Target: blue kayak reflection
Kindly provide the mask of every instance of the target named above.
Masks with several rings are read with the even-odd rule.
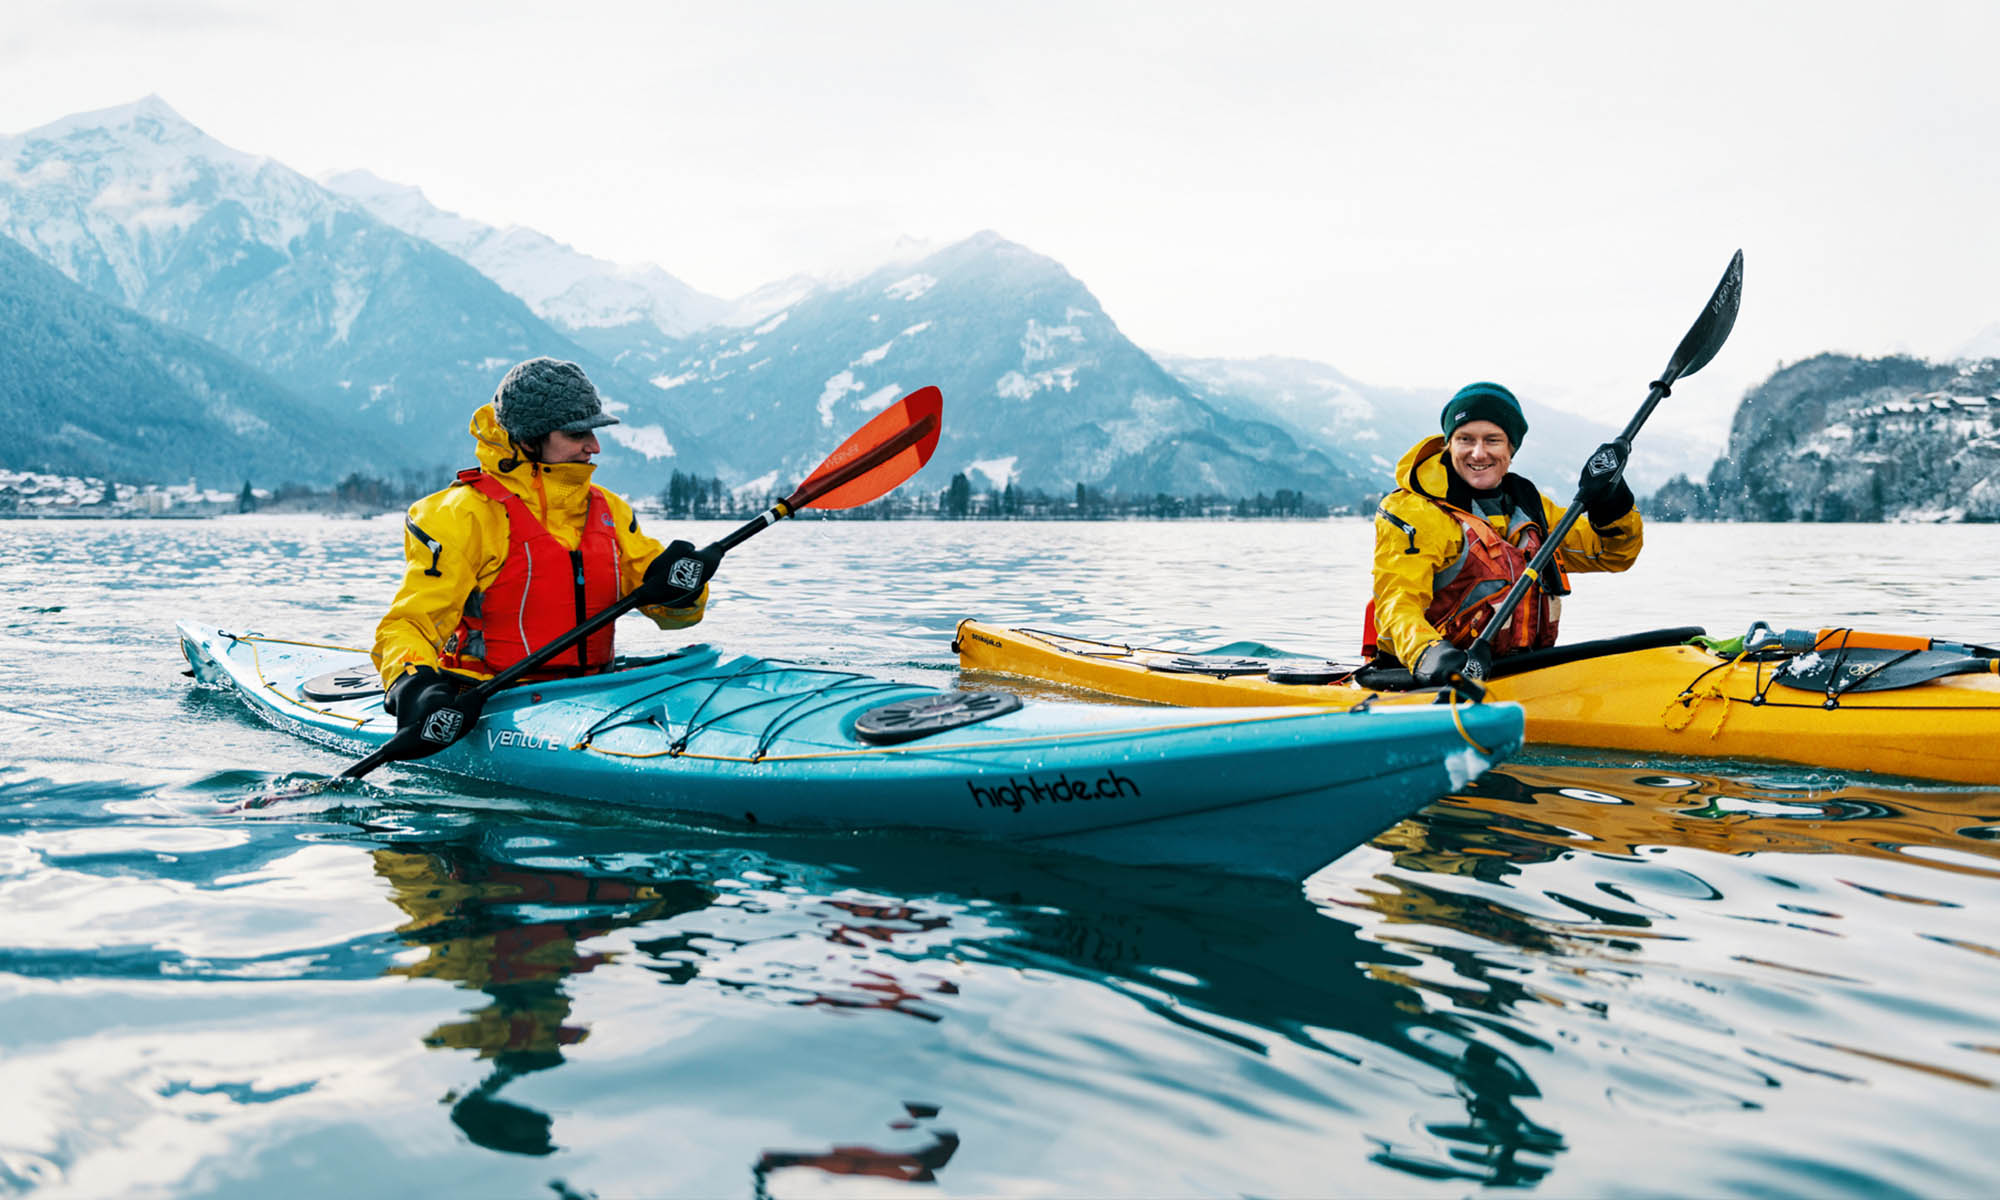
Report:
[[[485,821],[443,837],[403,840],[371,851],[395,903],[409,916],[396,935],[426,955],[390,973],[449,981],[490,998],[480,1010],[426,1033],[425,1045],[471,1052],[493,1067],[477,1085],[452,1098],[451,1119],[470,1140],[491,1150],[540,1156],[560,1148],[550,1116],[497,1094],[513,1079],[563,1065],[565,1049],[588,1036],[564,984],[611,961],[584,943],[620,928],[660,983],[677,988],[699,982],[759,1001],[899,1015],[930,1023],[948,1019],[956,988],[944,964],[974,944],[982,964],[1059,974],[1126,993],[1162,1019],[1256,1055],[1281,1040],[1324,1054],[1328,1040],[1381,1046],[1379,1069],[1448,1078],[1457,1114],[1425,1127],[1452,1151],[1431,1158],[1384,1130],[1377,1161],[1422,1175],[1517,1187],[1542,1178],[1563,1139],[1519,1108],[1538,1091],[1499,1037],[1457,1016],[1427,1012],[1394,969],[1417,961],[1358,938],[1353,924],[1310,904],[1293,884],[1127,868],[930,839],[876,837],[845,842],[841,866],[813,864],[807,855],[828,850],[824,840],[758,837],[750,861],[769,887],[802,891],[800,912],[781,920],[787,933],[867,952],[800,980],[748,976],[700,912],[740,885],[747,855],[699,834]],[[770,1148],[752,1168],[760,1188],[773,1172],[797,1168],[916,1181],[935,1176],[959,1145],[959,1132],[938,1127],[910,1145]]]

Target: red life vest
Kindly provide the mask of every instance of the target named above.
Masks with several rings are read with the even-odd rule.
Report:
[[[1457,559],[1434,575],[1432,598],[1423,615],[1445,640],[1461,648],[1471,645],[1491,619],[1509,588],[1522,574],[1547,537],[1540,513],[1529,513],[1515,497],[1507,535],[1481,517],[1433,497],[1425,497],[1456,519],[1461,528],[1462,548]],[[1552,647],[1557,639],[1561,595],[1568,594],[1567,576],[1553,556],[1537,584],[1532,586],[1501,629],[1489,641],[1496,657],[1528,649]],[[1363,654],[1373,658],[1379,650],[1373,598],[1364,612]]]
[[[608,504],[599,488],[590,487],[584,525],[576,551],[563,546],[533,515],[525,503],[498,480],[476,468],[460,472],[457,479],[504,507],[509,523],[509,546],[498,575],[485,590],[474,590],[466,602],[459,627],[447,642],[440,661],[446,667],[496,674],[614,603],[620,596],[620,550]],[[561,656],[541,669],[544,675],[571,675],[603,670],[613,661],[614,629],[607,625]]]

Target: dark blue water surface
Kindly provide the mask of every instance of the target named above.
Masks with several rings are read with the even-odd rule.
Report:
[[[2000,1166],[2000,793],[1740,764],[1530,754],[1329,865],[1302,887],[1110,866],[909,836],[787,837],[680,826],[396,767],[328,789],[345,759],[255,722],[236,701],[183,679],[171,622],[180,617],[363,646],[398,577],[399,522],[252,517],[215,522],[0,522],[0,1125],[0,1193],[143,1196],[1443,1195],[1498,1189],[1562,1195],[1983,1195]],[[777,528],[731,556],[701,637],[732,649],[950,683],[950,627],[964,615],[1202,646],[1243,638],[1323,652],[1349,649],[1366,581],[1366,523],[810,524]],[[1693,622],[1736,634],[1753,619],[2000,638],[2000,528],[1661,527],[1630,577],[1582,581],[1565,620],[1571,639]],[[627,649],[670,646],[669,636],[628,622]]]

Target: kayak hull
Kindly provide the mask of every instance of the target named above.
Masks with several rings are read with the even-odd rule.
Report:
[[[900,829],[1007,841],[1126,862],[1302,878],[1468,780],[1521,744],[1523,716],[1512,705],[1350,713],[1268,707],[1203,712],[1030,702],[1010,713],[895,745],[870,745],[853,734],[856,717],[887,702],[938,694],[932,688],[690,647],[604,675],[520,686],[495,695],[470,736],[416,765],[544,793],[773,829],[843,831]],[[289,731],[361,756],[396,732],[379,692],[335,700],[308,699],[307,682],[366,662],[365,651],[237,633],[191,621],[180,623],[181,648],[201,682],[233,689],[256,714]]]
[[[1771,664],[1728,661],[1690,644],[1609,654],[1492,679],[1487,698],[1523,705],[1529,744],[1766,761],[1971,784],[2000,785],[2000,676],[1954,675],[1895,690],[1847,693],[1830,709],[1821,694],[1772,685]],[[1167,651],[967,621],[960,624],[956,641],[962,669],[1028,677],[1113,696],[1179,706],[1292,705],[1348,709],[1372,696],[1374,707],[1430,704],[1436,692],[1382,693],[1348,684],[1284,684],[1260,674],[1225,677],[1167,668],[1186,656]]]

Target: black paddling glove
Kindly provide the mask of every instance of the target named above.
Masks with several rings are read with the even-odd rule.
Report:
[[[1444,640],[1438,640],[1426,648],[1411,669],[1411,675],[1418,686],[1442,686],[1449,683],[1455,675],[1462,674],[1468,660],[1467,652]]]
[[[1579,496],[1594,527],[1608,526],[1632,511],[1636,499],[1622,476],[1630,451],[1630,444],[1621,438],[1601,444],[1586,462],[1579,477]]]
[[[1636,503],[1634,494],[1621,478],[1606,496],[1586,501],[1586,513],[1593,526],[1601,529],[1609,526],[1632,511]]]
[[[635,591],[641,606],[686,607],[696,599],[719,565],[722,553],[712,548],[698,549],[687,540],[674,540],[649,565],[640,585]]]
[[[396,680],[385,697],[384,710],[397,717],[398,730],[421,724],[434,713],[450,704],[471,681],[462,676],[430,666],[418,665]]]

